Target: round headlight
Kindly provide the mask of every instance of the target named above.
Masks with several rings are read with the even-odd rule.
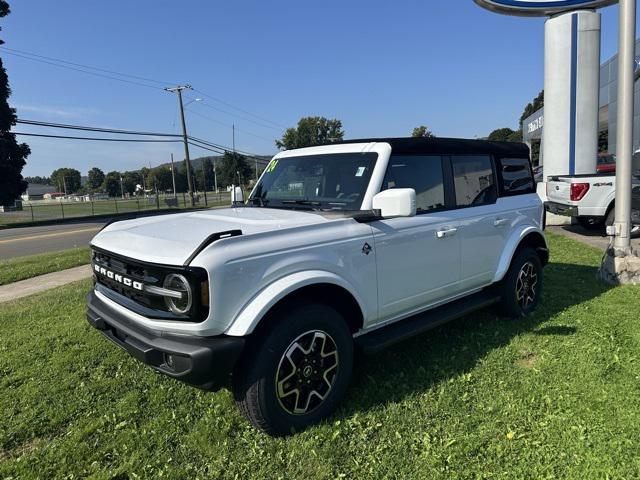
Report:
[[[192,292],[191,287],[187,279],[183,275],[177,274],[170,274],[165,279],[163,284],[164,288],[178,292],[182,294],[182,298],[165,297],[165,303],[171,312],[182,315],[188,313],[192,305]]]

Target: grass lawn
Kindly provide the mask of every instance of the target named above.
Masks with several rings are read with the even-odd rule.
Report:
[[[7,260],[0,260],[0,285],[4,285],[9,283],[34,277],[40,275],[90,263],[90,252],[89,247],[78,247],[72,249],[42,254],[19,257]]]
[[[276,440],[254,431],[235,409],[229,392],[205,393],[151,372],[86,325],[83,304],[89,281],[76,284],[0,307],[0,478],[212,478],[378,478],[459,479],[480,478],[591,479],[640,478],[640,287],[607,288],[594,279],[601,252],[551,234],[552,264],[547,268],[544,299],[535,316],[522,320],[499,319],[489,311],[466,317],[361,362],[345,402],[329,421],[290,438]]]

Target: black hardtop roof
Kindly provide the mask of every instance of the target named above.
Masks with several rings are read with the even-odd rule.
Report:
[[[426,138],[404,137],[402,138],[385,138],[351,139],[331,143],[335,144],[344,144],[359,143],[382,142],[391,144],[393,154],[492,154],[499,157],[520,157],[529,158],[529,147],[522,143],[450,138]]]

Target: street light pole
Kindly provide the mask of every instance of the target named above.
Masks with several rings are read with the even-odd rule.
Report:
[[[634,84],[635,41],[636,19],[636,0],[619,0],[619,43],[618,76],[619,80],[618,93],[618,118],[616,174],[615,233],[614,249],[629,254],[631,249],[630,240],[631,198],[632,180]]]
[[[188,189],[192,207],[195,205],[193,192],[193,188],[191,171],[191,167],[187,133],[182,95],[182,90],[188,89],[188,91],[192,89],[190,85],[183,85],[170,88],[165,88],[166,91],[177,93],[180,111],[182,127],[185,155],[185,159],[187,174]]]

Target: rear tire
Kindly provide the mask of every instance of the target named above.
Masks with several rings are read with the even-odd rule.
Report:
[[[353,338],[344,318],[330,306],[318,303],[306,303],[299,302],[285,310],[281,309],[276,318],[262,334],[257,334],[253,346],[244,357],[233,376],[233,394],[240,411],[255,427],[273,436],[285,436],[296,432],[329,416],[343,398],[349,383],[353,366]]]
[[[611,208],[608,213],[604,222],[605,228],[611,226],[613,226],[615,222],[615,208]]]
[[[506,274],[500,285],[500,292],[501,300],[498,305],[501,312],[506,316],[516,318],[527,316],[535,310],[540,300],[543,284],[543,270],[541,261],[536,251],[529,247],[525,247],[516,253]]]

